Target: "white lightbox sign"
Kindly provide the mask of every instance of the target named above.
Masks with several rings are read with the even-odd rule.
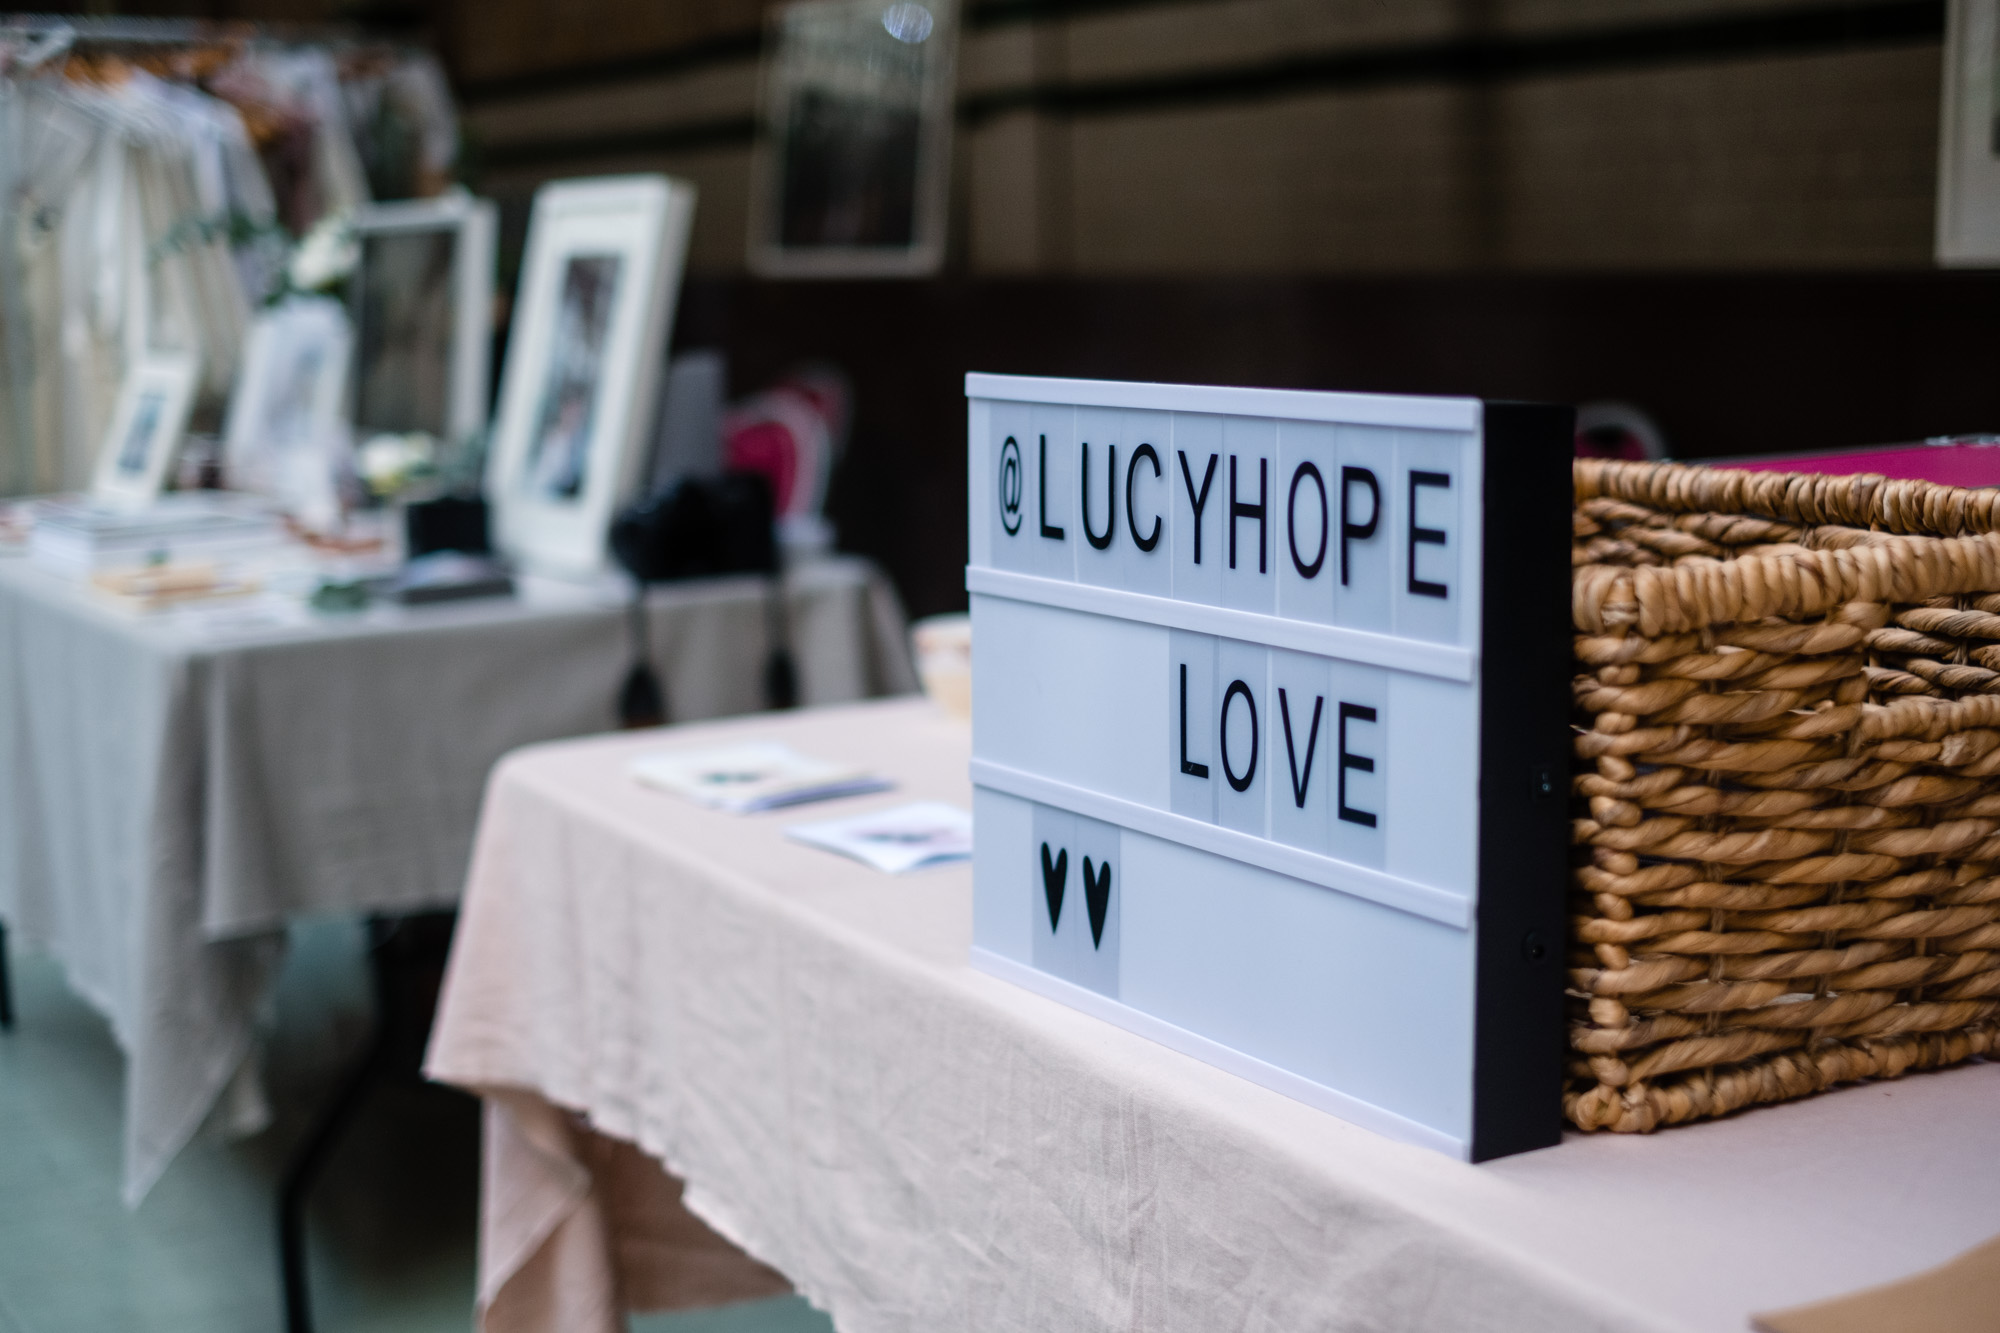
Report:
[[[1475,400],[1062,380],[969,374],[969,598],[974,622],[975,965],[1378,1131],[1478,1161],[1560,1138],[1569,688],[1570,410]]]

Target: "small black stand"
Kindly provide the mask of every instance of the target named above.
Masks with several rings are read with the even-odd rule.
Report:
[[[439,993],[456,913],[447,911],[397,916],[371,916],[368,920],[369,962],[376,1014],[374,1031],[365,1050],[323,1108],[286,1168],[279,1190],[278,1225],[282,1286],[287,1333],[311,1333],[312,1324],[305,1244],[305,1208],[310,1191],[370,1092],[395,1079],[422,1083],[421,1065]]]
[[[785,710],[798,706],[798,684],[795,660],[790,648],[789,617],[782,561],[778,570],[769,578],[767,604],[767,630],[770,646],[764,673],[764,683],[767,706],[774,710]]]
[[[664,725],[668,719],[665,688],[652,659],[646,600],[650,583],[635,579],[634,592],[628,611],[633,660],[620,689],[617,704],[619,725],[627,730]],[[761,677],[767,709],[786,710],[799,705],[798,673],[790,644],[790,623],[783,569],[769,576],[765,601],[767,638],[770,645]]]
[[[0,923],[0,1031],[11,1031],[14,1025],[14,1013],[11,980],[8,963],[7,932],[4,923]]]
[[[667,720],[667,707],[664,687],[652,660],[646,599],[649,584],[635,578],[633,593],[629,608],[629,624],[633,661],[620,690],[617,705],[619,725],[627,730],[663,726]]]

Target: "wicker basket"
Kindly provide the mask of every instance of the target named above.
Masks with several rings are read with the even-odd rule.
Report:
[[[1958,1062],[2000,1048],[2000,558],[2000,494],[1867,476],[1837,478],[1586,460],[1575,464],[1573,571],[1577,714],[1568,1118],[1581,1128],[1641,1131],[1813,1093],[1838,1083]]]

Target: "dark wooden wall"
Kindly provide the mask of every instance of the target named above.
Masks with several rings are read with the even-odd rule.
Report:
[[[730,356],[732,392],[753,391],[802,358],[827,358],[848,370],[858,391],[853,443],[829,503],[844,545],[882,560],[916,615],[963,607],[965,422],[962,377],[968,370],[1265,386],[1470,395],[1560,401],[1627,400],[1655,416],[1677,457],[1717,457],[1909,440],[1950,432],[2000,430],[2000,274],[1909,274],[1441,275],[1420,277],[1198,280],[973,279],[920,283],[766,283],[726,277],[690,280],[676,326],[679,346],[722,346]]]

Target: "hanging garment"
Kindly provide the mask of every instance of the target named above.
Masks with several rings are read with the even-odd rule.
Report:
[[[449,187],[459,152],[457,121],[447,81],[437,60],[427,53],[383,47],[368,47],[345,53],[340,63],[341,85],[353,134],[374,198],[393,199],[435,196]]]
[[[367,181],[349,122],[335,62],[324,48],[250,48],[207,81],[211,92],[237,106],[252,129],[275,193],[279,217],[294,236],[301,236],[326,215],[350,212],[370,199]]]
[[[292,244],[322,219],[351,212],[377,192],[392,197],[435,194],[448,185],[460,145],[455,113],[442,69],[429,53],[373,44],[278,43],[255,37],[185,43],[167,30],[135,60],[92,45],[86,21],[58,40],[41,38],[31,62],[12,29],[0,37],[0,495],[53,492],[86,486],[127,370],[151,350],[188,352],[201,366],[195,418],[218,424],[239,376],[254,314],[285,294]]]

